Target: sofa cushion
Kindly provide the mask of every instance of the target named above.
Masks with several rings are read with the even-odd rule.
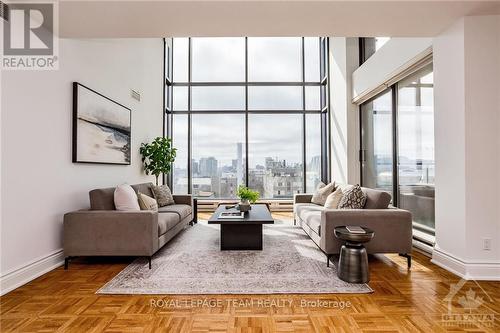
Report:
[[[355,185],[343,191],[343,196],[339,203],[338,208],[341,209],[360,209],[364,208],[366,201],[366,195],[361,189],[360,185]]]
[[[143,210],[149,210],[158,211],[158,205],[155,199],[140,192],[137,193],[137,194],[139,205],[142,211]]]
[[[164,234],[171,229],[180,222],[180,219],[178,214],[174,213],[164,212],[165,213],[158,214],[158,236],[160,236]]]
[[[111,187],[109,188],[103,188],[91,190],[89,193],[90,205],[91,210],[115,210],[114,195],[115,187]],[[153,198],[153,194],[151,190],[152,183],[144,183],[142,184],[131,185],[135,192],[140,192],[145,194]]]
[[[114,194],[115,188],[114,187],[110,188],[94,189],[89,192],[90,204],[91,210],[115,210],[114,198]]]
[[[391,195],[388,193],[384,191],[376,190],[368,188],[362,188],[363,191],[366,195],[366,202],[364,206],[365,209],[387,209],[389,204],[390,204],[391,199]]]
[[[140,183],[142,184],[131,185],[133,189],[134,189],[136,193],[142,193],[150,197],[154,198],[154,193],[153,195],[152,188],[153,184],[151,183]]]
[[[318,236],[321,236],[321,210],[310,210],[303,213],[303,219],[304,223],[308,225]]]
[[[191,206],[183,204],[172,204],[174,205],[163,206],[165,207],[161,207],[157,210],[161,213],[167,212],[169,213],[173,213],[177,214],[180,220],[181,220],[187,217],[192,213],[192,209]]]
[[[140,211],[140,206],[139,206],[137,194],[131,186],[127,184],[124,184],[117,186],[114,192],[114,203],[117,211]]]
[[[323,182],[319,184],[317,189],[313,195],[311,199],[311,202],[318,205],[324,205],[329,194],[331,194],[335,189],[335,182],[332,182],[327,185],[326,186]]]
[[[338,188],[328,196],[324,205],[325,208],[330,209],[337,209],[338,206],[343,196],[343,192],[341,188]]]
[[[158,203],[158,206],[161,207],[169,205],[175,204],[172,194],[169,187],[166,185],[157,186],[153,185],[152,190],[154,194],[154,196]]]
[[[323,206],[315,205],[317,204],[305,203],[300,203],[294,205],[295,214],[299,216],[302,220],[302,214],[305,212],[313,210],[321,211],[325,208]]]

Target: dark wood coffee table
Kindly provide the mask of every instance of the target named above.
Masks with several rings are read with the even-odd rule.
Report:
[[[236,209],[225,209],[226,205],[220,205],[208,221],[208,224],[220,224],[220,242],[221,250],[262,250],[263,246],[263,233],[262,235],[263,224],[274,224],[274,221],[268,208],[265,204],[254,204],[249,212],[245,213],[245,217],[242,219],[219,219],[220,212],[232,211],[236,211]]]

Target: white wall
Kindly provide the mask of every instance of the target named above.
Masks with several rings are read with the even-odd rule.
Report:
[[[62,219],[65,212],[88,207],[88,191],[93,188],[112,186],[125,182],[133,183],[154,180],[143,174],[138,149],[141,143],[162,135],[163,65],[163,43],[161,39],[80,40],[62,39],[60,43],[60,66],[58,71],[8,71],[2,73],[1,172],[1,200],[2,209],[1,258],[2,292],[54,265],[59,264],[62,257]],[[132,165],[126,166],[73,164],[71,160],[72,128],[72,81],[77,81],[132,109]],[[130,89],[139,90],[142,96],[140,103],[130,97]]]
[[[339,183],[346,183],[355,184],[360,182],[360,174],[358,154],[359,144],[358,107],[352,103],[352,73],[359,67],[358,54],[359,56],[358,38],[330,37],[330,102],[331,110],[330,119],[332,147],[332,156],[331,161],[332,175],[332,179]]]
[[[435,121],[434,119],[435,129],[435,188],[436,204],[435,208],[436,232],[436,238],[440,246],[448,249],[460,257],[465,256],[465,220],[466,210],[465,193],[466,189],[465,180],[465,139],[464,135],[465,123],[465,97],[464,58],[465,54],[463,34],[464,20],[462,19],[434,40],[433,50]],[[453,232],[447,229],[454,224]]]
[[[498,189],[500,182],[500,104],[499,96],[500,88],[500,16],[464,17],[434,40],[434,51],[436,135],[436,244],[432,261],[466,278],[475,279],[500,279],[500,193]],[[491,250],[483,249],[483,238],[491,238]]]
[[[404,68],[416,60],[430,48],[432,47],[432,38],[392,38],[386,43],[354,72],[352,79],[353,99],[359,95],[372,90],[392,77],[395,73],[399,73]]]

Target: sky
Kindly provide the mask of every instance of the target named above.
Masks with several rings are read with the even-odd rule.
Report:
[[[240,84],[245,82],[245,38],[192,38],[192,82],[240,82],[239,86],[192,87],[192,110],[245,110],[245,86]],[[263,165],[265,157],[274,157],[292,163],[302,163],[302,135],[303,119],[301,114],[249,114],[249,163],[252,168],[258,164]],[[248,81],[253,82],[302,82],[302,45],[301,38],[289,37],[287,38],[248,38]],[[245,114],[216,114],[204,113],[192,115],[192,157],[197,160],[203,157],[213,156],[219,160],[219,165],[231,165],[231,160],[237,158],[237,142],[245,143]],[[248,86],[248,110],[303,110],[302,99],[303,90],[301,86]],[[186,82],[188,69],[188,40],[184,38],[174,39],[173,82]],[[319,38],[305,38],[305,76],[307,81],[319,82]],[[178,158],[187,159],[187,154],[180,152],[187,149],[187,125],[186,116],[179,115],[174,118],[174,145],[179,149]],[[320,151],[319,133],[320,129],[319,115],[307,118],[308,155]],[[173,95],[174,110],[187,110],[188,100],[188,87],[175,87]],[[320,110],[319,87],[306,87],[306,109]]]

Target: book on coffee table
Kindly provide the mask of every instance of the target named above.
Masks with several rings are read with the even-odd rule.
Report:
[[[364,234],[366,233],[364,229],[362,227],[358,226],[346,226],[346,228],[350,233],[357,234]]]
[[[244,216],[244,212],[234,211],[230,211],[232,212],[221,212],[218,218],[221,219],[242,219],[246,216]]]

